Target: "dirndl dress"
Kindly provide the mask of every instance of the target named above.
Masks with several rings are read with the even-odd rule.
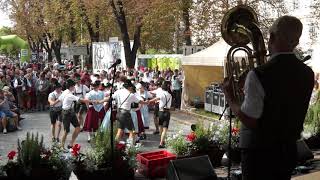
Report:
[[[103,108],[98,112],[93,108],[95,107],[90,107],[88,110],[85,121],[84,125],[83,130],[89,132],[94,132],[99,128],[99,124],[103,119],[105,116],[105,110]]]
[[[139,133],[138,134],[142,132],[144,132],[144,128],[143,124],[142,117],[140,110],[132,110],[130,111],[132,120],[134,125],[134,129],[135,133]],[[125,131],[127,133],[129,132],[126,128]]]
[[[142,117],[142,118],[144,129],[149,129],[150,122],[149,115],[149,110],[148,105],[142,105],[141,109],[140,109]]]
[[[111,113],[111,109],[109,108],[107,111],[101,124],[101,129],[104,130],[107,128],[109,128],[110,124]]]
[[[84,125],[83,130],[89,132],[95,132],[99,127],[99,126],[105,115],[105,112],[103,104],[93,104],[92,106],[91,104],[87,112],[85,121]],[[104,93],[101,91],[96,91],[92,90],[86,95],[89,100],[103,100],[104,98]]]

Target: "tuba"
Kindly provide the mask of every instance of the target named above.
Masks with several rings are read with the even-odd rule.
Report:
[[[242,90],[246,74],[250,70],[265,63],[266,61],[266,50],[264,41],[263,36],[258,26],[258,19],[256,14],[253,9],[247,6],[243,5],[239,5],[229,10],[224,16],[222,20],[221,29],[222,36],[226,43],[228,43],[231,47],[228,52],[227,56],[227,60],[225,64],[225,69],[227,76],[233,78],[232,84],[234,96],[240,101],[244,100],[243,99],[243,94]],[[239,59],[235,57],[235,53],[239,51],[244,51],[248,57]],[[252,48],[247,45],[251,42]]]

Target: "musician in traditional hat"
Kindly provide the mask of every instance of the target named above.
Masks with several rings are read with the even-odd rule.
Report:
[[[303,125],[314,83],[314,74],[312,70],[296,57],[293,51],[298,44],[302,32],[303,26],[300,20],[295,17],[289,16],[282,16],[275,21],[270,29],[270,38],[268,43],[268,47],[271,57],[267,63],[256,68],[248,73],[244,87],[244,91],[245,97],[242,103],[237,102],[237,98],[233,96],[232,82],[232,78],[226,78],[223,87],[226,98],[233,112],[240,120],[242,124],[240,135],[240,143],[242,163],[243,180],[289,180],[291,176],[292,171],[296,165],[297,149],[296,142],[300,137]]]

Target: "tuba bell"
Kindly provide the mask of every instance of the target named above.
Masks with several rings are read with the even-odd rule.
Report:
[[[221,30],[222,36],[226,43],[230,45],[231,47],[228,52],[227,56],[227,60],[225,64],[225,69],[227,77],[232,77],[233,79],[232,85],[233,89],[234,96],[238,98],[239,102],[243,100],[242,83],[243,83],[247,72],[252,69],[265,63],[266,61],[266,50],[264,41],[263,36],[258,26],[258,20],[257,15],[251,7],[244,5],[239,5],[229,10],[224,16],[222,20],[221,26]],[[240,59],[235,57],[235,53],[239,51],[243,51],[247,54],[247,58],[242,58]],[[252,48],[247,45],[251,42]]]

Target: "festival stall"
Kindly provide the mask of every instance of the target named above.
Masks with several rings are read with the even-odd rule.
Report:
[[[226,58],[227,53],[230,47],[223,39],[221,39],[211,46],[201,51],[194,54],[187,56],[182,57],[182,66],[185,78],[184,80],[184,84],[182,96],[182,108],[185,108],[189,104],[195,99],[200,99],[203,103],[204,97],[205,88],[212,83],[219,83],[223,81],[224,75],[224,62]]]

